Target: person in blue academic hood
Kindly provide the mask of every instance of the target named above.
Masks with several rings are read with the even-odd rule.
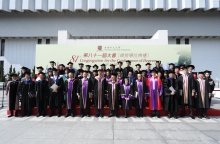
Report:
[[[30,116],[31,115],[31,111],[35,105],[34,103],[35,101],[35,82],[32,81],[30,76],[30,72],[25,72],[24,74],[25,76],[19,87],[19,92],[18,92],[21,99],[21,109],[23,110],[23,114],[22,117],[26,116]]]
[[[134,81],[135,81],[135,77],[133,75],[133,70],[128,72],[128,76],[127,77],[129,81],[129,85],[133,85]]]

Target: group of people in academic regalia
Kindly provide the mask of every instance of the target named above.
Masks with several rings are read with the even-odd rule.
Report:
[[[15,116],[18,116],[19,107],[23,112],[22,116],[30,116],[32,108],[37,107],[38,115],[36,116],[45,116],[48,105],[51,111],[50,116],[54,116],[56,107],[58,110],[58,117],[60,117],[62,112],[62,108],[66,107],[66,117],[70,116],[75,117],[76,104],[80,106],[80,117],[90,116],[90,107],[94,106],[96,110],[96,117],[103,117],[103,110],[105,106],[109,107],[109,117],[116,116],[117,118],[119,109],[124,109],[125,117],[127,118],[133,106],[136,110],[136,117],[144,117],[143,111],[147,106],[151,112],[151,117],[160,117],[160,110],[164,109],[168,114],[168,118],[178,118],[179,107],[181,107],[181,117],[186,116],[186,107],[188,107],[189,115],[192,119],[195,119],[193,109],[196,108],[198,117],[200,118],[204,117],[209,118],[206,114],[207,110],[210,108],[212,92],[214,90],[215,84],[210,76],[212,72],[207,70],[202,72],[198,72],[198,79],[196,72],[192,72],[195,67],[192,65],[185,66],[185,65],[176,66],[172,63],[169,64],[169,70],[164,70],[161,65],[161,61],[156,61],[155,67],[151,68],[151,64],[147,62],[145,70],[141,70],[141,65],[136,63],[136,71],[131,67],[131,63],[128,59],[126,62],[126,67],[122,68],[123,62],[118,61],[118,66],[116,69],[114,64],[110,64],[110,69],[106,69],[106,65],[102,64],[100,70],[98,65],[86,65],[86,69],[84,70],[84,64],[79,62],[79,69],[75,69],[72,62],[68,62],[67,66],[60,64],[57,69],[55,61],[50,61],[51,68],[48,68],[48,73],[44,73],[44,68],[41,66],[37,67],[38,73],[31,77],[31,74],[27,67],[22,67],[22,74],[19,78],[17,74],[11,74],[12,80],[7,83],[6,94],[8,97],[8,107],[11,113],[9,117],[14,115],[13,111],[15,110]],[[93,66],[93,71],[89,70]],[[19,101],[21,102],[21,106],[19,106]]]

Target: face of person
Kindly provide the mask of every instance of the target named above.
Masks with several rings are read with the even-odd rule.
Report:
[[[94,70],[97,70],[99,68],[95,67],[94,66]]]
[[[112,81],[115,81],[116,79],[116,78],[113,74],[111,77]]]
[[[38,70],[38,73],[42,72],[44,70],[40,69],[36,69]]]
[[[26,71],[26,69],[22,69],[22,73],[25,73]]]
[[[184,68],[183,73],[186,75],[188,71],[185,69]]]
[[[157,73],[153,72],[150,74],[154,77],[157,75],[155,74]]]
[[[90,67],[86,67],[86,70],[89,71],[90,69]]]
[[[83,78],[87,78],[87,74],[88,75],[85,71],[83,74]]]
[[[29,80],[30,79],[30,75],[29,74],[25,74],[25,79]]]
[[[12,80],[15,80],[13,81],[17,80],[17,76],[12,76]]]
[[[95,72],[93,72],[93,76],[97,76],[97,73]]]
[[[164,73],[164,77],[167,77],[167,73]]]
[[[121,67],[123,65],[120,63],[118,63],[118,66]]]
[[[136,69],[139,70],[140,70],[140,66],[136,66]]]
[[[101,76],[103,75],[103,72],[102,71],[98,71],[98,75]]]
[[[84,73],[80,72],[80,75],[83,76],[83,74]]]
[[[169,66],[171,70],[172,69],[175,67],[172,65]]]
[[[146,72],[142,72],[142,73],[143,78],[146,74]]]
[[[130,63],[128,62],[126,62],[126,66],[129,67],[130,65]]]
[[[60,65],[59,70],[63,70],[63,66],[61,66]]]
[[[132,72],[129,72],[128,75],[129,76],[131,77],[133,74]]]
[[[54,63],[50,63],[51,67],[54,67]]]
[[[210,74],[209,73],[205,73],[205,77],[208,78],[209,78]]]
[[[73,66],[73,64],[69,64],[69,68],[72,68]]]
[[[79,68],[82,69],[83,67],[83,65],[79,65]]]
[[[110,76],[110,72],[106,72],[106,75],[109,76]]]
[[[149,69],[150,69],[150,65],[147,65],[146,68]]]
[[[192,71],[192,67],[189,67],[188,70],[190,73]]]
[[[65,74],[68,74],[69,72],[69,70],[65,70]]]
[[[161,73],[158,73],[158,74],[159,79],[162,75]]]
[[[203,74],[199,74],[198,76],[201,80],[202,79],[204,75]]]
[[[158,68],[160,65],[160,63],[157,62],[156,65]]]
[[[101,69],[105,69],[105,66],[101,66]]]
[[[73,78],[74,76],[74,74],[72,73],[70,73],[68,74],[69,78]]]
[[[48,75],[51,76],[52,76],[52,72],[48,72]]]
[[[170,78],[174,78],[174,74],[172,73],[170,73],[169,76]]]
[[[140,74],[138,74],[137,77],[138,80],[142,80],[142,75]]]
[[[175,68],[175,73],[179,73],[179,69],[177,68]]]
[[[128,79],[125,79],[125,84],[128,85],[129,83]]]
[[[57,76],[58,72],[57,71],[53,71],[53,75],[56,76]]]
[[[40,74],[40,79],[43,80],[44,80],[45,76],[44,74]]]
[[[121,73],[119,72],[117,73],[118,77],[121,77]]]

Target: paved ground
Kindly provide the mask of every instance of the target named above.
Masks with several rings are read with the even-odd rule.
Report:
[[[22,143],[22,144],[26,143],[30,144],[35,143],[39,144],[50,143],[72,143],[107,144],[122,144],[124,143],[128,144],[133,143],[144,144],[148,143],[155,144],[176,144],[174,143],[183,144],[193,143],[198,144],[215,144],[220,143],[220,117],[212,117],[208,120],[204,119],[197,119],[193,120],[189,118],[169,119],[163,117],[160,119],[147,117],[141,118],[132,117],[127,119],[123,118],[97,118],[93,117],[87,118],[71,117],[67,118],[61,117],[60,118],[56,117],[48,118],[50,117],[40,117],[38,118],[34,116],[21,118],[8,118],[6,115],[6,108],[0,109],[0,144],[8,143],[17,144]],[[220,110],[220,101],[217,99],[213,99],[213,103],[212,107],[219,108]],[[2,95],[0,90],[0,96]]]

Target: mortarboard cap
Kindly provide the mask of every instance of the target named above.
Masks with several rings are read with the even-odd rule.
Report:
[[[147,66],[148,65],[152,65],[149,63],[144,64]]]
[[[38,67],[36,68],[38,69],[42,69],[43,70],[45,69],[41,66],[40,66]]]
[[[137,67],[137,66],[141,67],[141,65],[139,64],[134,65]]]
[[[72,62],[68,62],[67,65],[72,64],[73,66],[73,63]]]

